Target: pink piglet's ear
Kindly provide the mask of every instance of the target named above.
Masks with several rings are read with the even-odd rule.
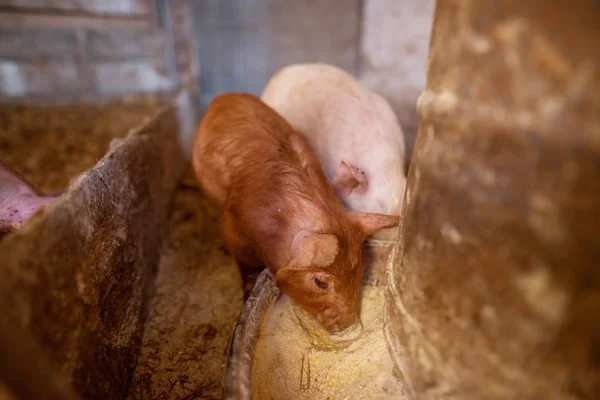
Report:
[[[360,226],[366,237],[371,235],[382,229],[399,226],[400,216],[394,215],[389,215],[351,211],[347,213],[351,220],[352,220]]]
[[[368,182],[365,172],[346,161],[342,160],[331,183],[334,191],[340,199],[346,199],[352,192],[363,193],[368,189]]]

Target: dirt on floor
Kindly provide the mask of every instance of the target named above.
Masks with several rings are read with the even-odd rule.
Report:
[[[243,304],[243,295],[241,279],[237,266],[225,249],[218,230],[218,210],[188,178],[178,189],[172,202],[169,232],[161,260],[156,285],[156,293],[152,301],[141,352],[129,400],[170,400],[221,399],[227,354],[232,333]]]
[[[40,191],[51,192],[66,188],[71,180],[87,169],[92,168],[108,151],[110,141],[116,137],[123,137],[133,128],[139,125],[153,114],[160,104],[156,101],[151,99],[141,100],[117,101],[103,104],[91,105],[50,106],[44,105],[0,104],[0,160],[18,172]]]

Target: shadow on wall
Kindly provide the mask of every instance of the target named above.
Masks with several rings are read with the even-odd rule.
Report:
[[[406,135],[408,155],[412,148],[418,127],[416,102],[425,85],[427,54],[435,0],[347,0],[343,2],[291,2],[283,0],[204,0],[193,2],[200,68],[200,102],[203,110],[216,95],[231,91],[247,92],[259,95],[272,74],[285,65],[304,62],[323,62],[338,66],[359,77],[371,88],[385,96],[390,102],[397,113]]]

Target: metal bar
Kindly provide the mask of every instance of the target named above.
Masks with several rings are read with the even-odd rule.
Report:
[[[76,56],[79,73],[82,79],[83,84],[81,88],[83,96],[87,98],[92,97],[96,92],[96,85],[93,72],[88,58],[87,49],[87,31],[83,29],[80,29],[75,32],[76,42]]]
[[[0,26],[5,27],[27,27],[44,28],[67,29],[117,29],[140,30],[151,30],[154,26],[153,22],[149,18],[104,16],[91,16],[83,14],[68,14],[48,13],[44,14],[25,12],[16,12],[0,11]]]
[[[172,5],[170,0],[157,0],[156,3],[157,7],[156,7],[159,26],[164,29],[166,41],[165,52],[166,65],[168,74],[174,89],[179,87],[180,83],[179,75],[177,67],[174,37],[171,10]]]
[[[19,5],[21,6],[4,5],[0,5],[0,12],[22,13],[43,14],[52,13],[50,14],[71,15],[83,15],[93,17],[95,16],[132,18],[141,17],[145,18],[153,14],[146,12],[125,12],[103,11],[97,11],[92,8],[88,8],[85,4],[81,4],[80,7],[71,8],[67,7],[57,7],[52,5],[44,7],[34,7]]]

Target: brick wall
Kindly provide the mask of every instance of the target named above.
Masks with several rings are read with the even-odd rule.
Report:
[[[308,62],[323,62],[339,66],[364,81],[367,85],[387,98],[396,112],[406,135],[408,149],[412,149],[418,126],[416,102],[425,85],[428,48],[435,0],[348,0],[326,1],[246,0],[202,0],[195,2],[196,30],[201,54],[202,86],[201,103],[204,108],[216,95],[230,91],[241,91],[260,94],[268,80],[279,68],[288,64]]]
[[[189,1],[177,0],[169,2],[158,0],[0,0],[0,97],[5,99],[26,98],[80,100],[142,93],[171,92],[183,85],[194,86],[198,74]]]
[[[204,107],[218,94],[230,91],[241,91],[259,94],[270,77],[278,68],[291,63],[320,61],[337,65],[351,72],[389,100],[398,115],[407,137],[408,149],[412,148],[418,125],[416,102],[425,84],[428,46],[435,0],[344,0],[336,1],[232,0],[39,0],[0,0],[0,97],[9,98],[33,97],[79,99],[136,93],[169,92],[182,86],[196,88],[196,81],[201,79],[201,103]],[[201,56],[202,77],[199,71],[198,52]]]

